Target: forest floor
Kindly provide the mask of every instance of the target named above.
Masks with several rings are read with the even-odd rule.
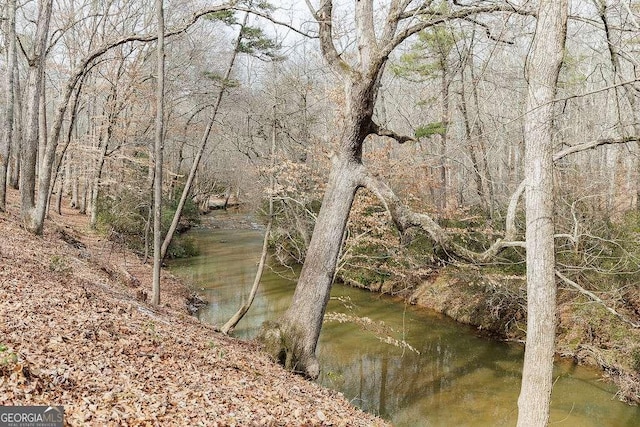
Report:
[[[18,214],[17,193],[10,189],[8,212],[0,214],[0,393],[0,405],[63,405],[68,425],[224,425],[337,425],[359,426],[386,425],[383,421],[352,406],[340,393],[326,389],[286,371],[276,364],[253,343],[236,340],[222,335],[209,326],[188,315],[185,303],[189,290],[167,271],[162,272],[162,303],[158,308],[147,303],[151,285],[151,267],[123,247],[90,230],[86,216],[68,208],[46,222],[44,236],[34,236],[21,227]]]

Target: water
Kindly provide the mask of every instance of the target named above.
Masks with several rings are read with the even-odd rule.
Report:
[[[372,319],[369,325],[360,326],[353,323],[325,322],[318,347],[322,372],[317,382],[341,392],[356,405],[369,412],[380,415],[398,426],[515,426],[523,353],[523,346],[493,341],[478,336],[473,328],[458,324],[450,319],[373,293],[336,285],[327,312],[331,318],[341,313],[347,316]],[[174,262],[172,271],[193,283],[210,303],[200,314],[201,320],[220,325],[229,319],[247,297],[253,280],[262,245],[262,232],[258,230],[227,230],[200,229],[189,232],[197,241],[201,256]],[[555,371],[555,383],[552,398],[551,425],[577,427],[640,427],[640,408],[628,406],[615,400],[615,388],[601,381],[599,370],[574,365],[566,361],[557,361]],[[265,269],[260,289],[251,309],[237,327],[235,335],[245,339],[254,337],[263,321],[275,319],[288,307],[295,284],[295,271],[275,267]],[[418,352],[406,347],[382,342],[403,339]]]

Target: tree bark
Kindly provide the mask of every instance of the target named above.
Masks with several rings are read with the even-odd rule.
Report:
[[[18,61],[16,60],[13,68],[14,78],[13,96],[15,104],[14,113],[15,120],[11,153],[11,164],[9,182],[12,188],[19,189],[20,171],[20,166],[21,150],[23,138],[23,128],[22,124],[23,120],[22,99],[22,95],[20,78],[18,66]]]
[[[156,126],[154,150],[154,163],[155,167],[154,178],[154,216],[153,233],[154,239],[152,296],[151,300],[152,304],[156,305],[160,304],[160,273],[162,260],[161,256],[162,238],[161,224],[162,202],[162,176],[164,121],[164,95],[165,75],[164,40],[165,36],[164,31],[164,17],[163,0],[156,0],[156,13],[158,29],[157,50],[157,63]]]
[[[569,0],[541,0],[539,7],[537,26],[526,68],[528,79],[528,91],[524,124],[526,187],[527,317],[527,332],[521,391],[518,401],[518,427],[548,425],[551,393],[556,319],[556,295],[553,210],[553,175],[552,132],[554,102],[558,77],[563,58]]]
[[[20,182],[21,204],[21,213],[24,226],[33,233],[42,234],[42,224],[36,221],[35,204],[36,172],[39,140],[38,136],[39,124],[39,114],[41,91],[42,87],[41,80],[44,74],[46,46],[52,9],[52,0],[40,0],[38,6],[38,17],[34,49],[32,56],[29,60],[29,68],[27,86],[27,117],[26,121],[27,135],[21,149]]]
[[[17,58],[16,47],[16,26],[15,22],[16,10],[16,0],[9,0],[7,3],[6,35],[7,41],[6,45],[7,53],[7,59],[5,85],[5,99],[4,118],[2,139],[0,142],[0,211],[6,210],[6,193],[8,177],[7,175],[11,152],[11,148],[13,144],[14,126],[14,70]]]
[[[317,378],[320,368],[315,353],[327,302],[329,297],[344,232],[356,191],[360,184],[362,177],[363,165],[344,152],[335,157],[327,188],[306,257],[290,307],[275,324],[266,323],[263,327],[260,337],[268,352],[278,359],[287,368],[313,379]]]

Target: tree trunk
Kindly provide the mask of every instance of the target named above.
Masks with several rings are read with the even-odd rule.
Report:
[[[334,160],[328,184],[307,254],[290,307],[276,323],[265,323],[260,337],[268,352],[288,368],[315,380],[319,374],[319,365],[315,353],[327,302],[329,297],[344,232],[356,191],[360,185],[363,169],[362,163],[341,152]]]
[[[465,138],[467,139],[467,148],[472,164],[474,181],[476,186],[476,190],[484,209],[492,216],[491,207],[483,181],[483,175],[481,172],[481,168],[476,155],[475,145],[473,139],[471,124],[467,106],[465,90],[465,82],[463,78],[461,89],[460,98],[460,110],[462,114],[462,118],[464,123]]]
[[[490,216],[492,219],[495,215],[494,209],[495,205],[495,197],[493,187],[493,181],[487,159],[487,151],[485,141],[486,139],[484,131],[484,126],[481,117],[481,110],[479,98],[478,84],[479,80],[476,76],[474,66],[474,57],[475,53],[472,49],[469,55],[470,67],[471,87],[475,109],[475,117],[473,121],[472,133],[477,139],[477,148],[479,152],[478,158],[482,176],[482,182],[489,205]]]
[[[161,256],[164,260],[165,256],[179,222],[183,209],[190,192],[203,155],[206,148],[210,133],[213,126],[226,89],[226,85],[230,77],[238,54],[240,50],[243,33],[243,29],[246,25],[248,18],[248,14],[245,15],[241,28],[235,44],[234,50],[223,79],[222,86],[219,92],[212,110],[210,119],[201,139],[200,145],[194,159],[184,186],[178,204],[168,231],[163,242],[161,250]],[[182,146],[179,153],[182,161]],[[228,199],[225,202],[225,210]]]
[[[262,275],[268,252],[268,244],[273,222],[274,207],[273,204],[273,197],[275,186],[275,179],[274,174],[277,131],[276,106],[274,105],[273,109],[274,115],[273,119],[272,136],[270,155],[270,169],[269,186],[270,190],[269,199],[269,220],[266,228],[261,255],[258,267],[248,299],[230,319],[221,327],[221,332],[225,334],[229,334],[248,311],[252,304],[256,296]]]
[[[89,184],[87,176],[88,172],[87,169],[87,165],[83,164],[81,170],[80,183],[81,181],[82,189],[79,201],[79,213],[85,215],[86,215],[87,211],[87,201],[89,189]]]
[[[440,136],[440,143],[438,156],[440,164],[438,165],[440,186],[438,193],[438,206],[440,215],[443,215],[447,208],[448,186],[447,158],[446,157],[448,141],[449,109],[449,84],[447,76],[448,72],[448,67],[446,62],[446,58],[441,58],[441,63],[440,65],[442,74],[441,77],[441,121],[444,127],[444,131]]]
[[[69,163],[68,167],[70,168],[70,174],[71,180],[70,178],[71,192],[71,200],[69,206],[74,209],[79,209],[79,185],[78,166],[73,164],[71,159],[72,158],[68,159]]]
[[[0,142],[0,211],[4,211],[6,208],[7,173],[9,164],[14,131],[14,70],[17,57],[16,48],[15,20],[16,10],[16,0],[9,0],[7,4],[6,36],[7,40],[6,46],[7,52],[7,63],[5,83],[5,110],[2,138]]]
[[[60,176],[59,185],[58,191],[56,195],[56,199],[55,210],[58,215],[62,215],[61,207],[62,205],[62,200],[65,186],[65,182],[64,177],[65,173],[63,170]]]
[[[15,102],[14,115],[15,119],[12,146],[11,153],[11,168],[9,180],[12,188],[19,189],[20,171],[20,166],[21,150],[23,138],[23,128],[22,123],[23,119],[22,100],[22,95],[20,78],[18,66],[18,62],[16,59],[13,70],[14,78],[13,98]]]
[[[70,115],[65,142],[61,151],[56,157],[55,165],[53,168],[53,181],[50,186],[50,190],[49,199],[51,199],[51,195],[55,185],[57,177],[60,176],[61,186],[57,196],[56,205],[56,212],[61,215],[61,201],[65,186],[71,181],[71,166],[69,163],[69,155],[67,154],[67,150],[71,142],[74,128],[75,128],[80,95],[84,81],[82,78],[75,92]],[[59,174],[66,156],[67,164],[64,169],[64,174]],[[74,202],[72,202],[71,207],[75,207],[77,204],[77,193],[76,191]]]
[[[261,255],[255,277],[248,298],[235,314],[225,323],[221,329],[221,332],[228,335],[236,326],[248,311],[252,304],[257,293],[268,253],[268,243],[272,225],[273,219],[271,216],[266,228]]]
[[[556,86],[563,56],[568,9],[568,0],[540,0],[537,25],[527,66],[528,82],[528,92],[524,125],[526,186],[527,332],[521,391],[518,402],[518,427],[532,426],[544,426],[548,424],[551,393],[556,319],[556,298],[553,208],[553,178],[552,127]]]
[[[44,66],[42,72],[43,74],[40,80],[41,87],[40,92],[39,113],[39,117],[38,121],[40,129],[38,135],[39,139],[38,144],[38,176],[42,175],[42,170],[44,166],[44,158],[46,151],[48,128],[47,129],[46,88],[46,84]]]
[[[99,158],[97,160],[96,169],[94,172],[94,176],[91,197],[91,205],[90,226],[91,230],[96,228],[97,220],[97,213],[98,211],[97,206],[98,202],[100,181],[102,176],[102,172],[105,162],[109,139],[110,130],[109,129],[100,146]]]
[[[161,233],[162,191],[162,177],[164,122],[164,86],[165,82],[164,33],[164,17],[163,0],[156,0],[156,13],[158,27],[157,58],[156,126],[154,152],[155,167],[154,178],[154,216],[153,233],[154,239],[152,296],[151,303],[155,305],[160,304],[160,273],[162,260],[161,256],[162,238]]]
[[[20,181],[21,203],[21,213],[23,222],[26,228],[36,234],[42,234],[42,224],[38,224],[34,210],[35,204],[36,172],[39,140],[38,134],[39,126],[39,115],[41,92],[42,87],[41,80],[44,74],[46,45],[48,37],[49,23],[52,10],[52,0],[40,0],[38,6],[38,19],[33,56],[29,61],[29,69],[27,87],[27,117],[26,121],[27,135],[21,150]]]

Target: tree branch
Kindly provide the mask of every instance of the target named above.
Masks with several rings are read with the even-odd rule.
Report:
[[[564,149],[557,153],[553,155],[553,160],[557,161],[566,156],[577,152],[584,151],[595,148],[602,145],[606,145],[621,144],[631,142],[640,142],[640,137],[636,136],[630,136],[628,137],[624,137],[620,139],[601,139],[571,146]]]
[[[562,274],[560,271],[556,270],[555,275],[559,278],[565,283],[574,288],[584,295],[588,296],[589,298],[603,306],[606,310],[613,314],[621,320],[630,325],[634,328],[640,328],[640,323],[637,323],[627,318],[623,315],[607,305],[603,300],[593,293],[587,290],[578,284]]]
[[[524,247],[524,242],[502,240],[498,238],[485,252],[478,252],[472,251],[454,242],[450,235],[427,214],[414,212],[405,206],[386,183],[370,174],[366,174],[361,184],[373,192],[390,214],[398,230],[402,233],[411,228],[416,227],[426,232],[436,244],[446,252],[475,263],[486,263],[507,247]]]
[[[292,25],[282,21],[276,19],[267,13],[263,12],[253,9],[240,6],[234,6],[232,10],[240,11],[254,15],[265,19],[271,22],[276,25],[284,27],[295,32],[296,33],[308,38],[318,38],[318,36],[307,33],[297,28]]]
[[[428,234],[434,242],[445,251],[468,261],[476,263],[486,263],[508,247],[518,247],[525,248],[525,242],[517,240],[517,230],[515,226],[515,220],[518,202],[525,189],[525,181],[522,181],[510,198],[505,223],[505,235],[503,239],[498,239],[487,249],[483,252],[475,252],[455,242],[441,226],[427,214],[414,212],[404,205],[390,187],[380,179],[366,173],[361,185],[374,193],[391,216],[398,230],[402,233],[413,227],[419,228]],[[594,148],[603,145],[640,141],[640,137],[627,137],[618,140],[610,139],[602,139],[572,146],[559,151],[553,156],[553,160],[557,161],[570,154]],[[394,138],[398,135],[388,130],[391,135],[383,135],[384,129],[373,133]],[[374,122],[371,127],[378,127]],[[562,237],[560,234],[554,237]]]
[[[512,45],[516,44],[514,41],[504,40],[496,36],[494,36],[489,25],[486,24],[475,19],[470,17],[467,17],[462,19],[483,28],[488,39],[501,43]]]
[[[397,30],[398,24],[399,23],[402,11],[410,4],[411,0],[393,0],[391,3],[385,24],[382,34],[382,40],[387,41],[391,39]]]
[[[415,138],[410,136],[397,134],[397,133],[391,130],[381,127],[377,124],[371,120],[370,129],[370,134],[373,134],[394,139],[400,144],[407,142],[418,142]]]
[[[332,11],[333,5],[332,0],[323,0],[320,9],[316,11],[309,0],[305,0],[309,9],[319,25],[319,33],[320,45],[323,56],[326,60],[333,71],[339,75],[344,76],[352,72],[351,66],[344,61],[335,47],[332,36]]]
[[[506,4],[497,4],[482,6],[467,7],[445,14],[429,9],[423,9],[422,6],[410,11],[400,14],[399,21],[420,16],[423,18],[419,23],[412,25],[397,33],[394,37],[387,41],[386,45],[382,47],[380,56],[385,58],[400,44],[409,37],[427,28],[450,21],[460,19],[466,19],[481,14],[501,12],[509,13],[513,13],[524,16],[536,16],[536,12],[532,10],[517,7],[508,3]]]

